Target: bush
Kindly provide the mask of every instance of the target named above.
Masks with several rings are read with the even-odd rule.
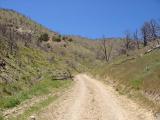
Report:
[[[41,41],[43,41],[47,42],[49,39],[49,35],[46,33],[42,34],[39,38],[39,41],[43,42]]]
[[[53,36],[52,39],[52,41],[59,42],[61,42],[61,37],[59,36],[57,37]]]
[[[51,48],[51,46],[48,42],[46,46],[48,47],[46,48]]]
[[[9,97],[8,101],[7,99],[4,105],[4,108],[11,108],[16,106],[20,104],[20,100],[19,102],[18,98],[11,97],[10,99]]]
[[[66,41],[64,40],[68,40],[68,37],[67,36],[63,36],[62,39],[62,40]]]
[[[69,38],[68,41],[71,42],[74,40],[71,38]]]

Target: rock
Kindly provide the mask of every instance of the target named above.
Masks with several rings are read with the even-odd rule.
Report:
[[[155,114],[156,120],[160,120],[160,113],[157,113]]]
[[[30,120],[36,120],[36,117],[34,116],[30,116]]]
[[[140,57],[143,57],[143,54],[140,54]]]

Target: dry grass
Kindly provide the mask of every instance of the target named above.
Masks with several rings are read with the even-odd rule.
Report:
[[[152,52],[143,56],[136,55],[128,57],[126,56],[121,56],[117,58],[110,63],[105,65],[105,68],[103,64],[101,67],[97,68],[93,71],[93,74],[98,75],[103,78],[109,77],[110,79],[109,81],[115,86],[117,91],[118,91],[122,94],[126,94],[134,99],[138,99],[139,102],[143,104],[147,104],[147,106],[149,106],[153,108],[156,108],[156,110],[160,108],[158,104],[157,106],[157,102],[160,101],[160,61],[160,50],[156,50]]]

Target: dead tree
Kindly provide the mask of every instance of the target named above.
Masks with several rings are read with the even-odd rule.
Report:
[[[128,31],[126,31],[125,34],[124,42],[122,50],[123,50],[124,54],[127,54],[125,55],[129,56],[128,52],[132,47],[131,43],[132,43],[131,33]]]
[[[13,54],[14,42],[13,37],[13,33],[11,27],[9,30],[9,43],[10,53]]]
[[[139,40],[138,35],[138,31],[136,30],[133,35],[133,38],[136,42],[137,49],[140,49]]]
[[[103,40],[100,41],[101,45],[99,46],[101,46],[101,50],[104,58],[106,62],[110,62],[109,61],[111,57],[111,54],[113,49],[113,45],[111,41],[104,40],[106,39],[103,37]]]
[[[0,34],[5,35],[7,30],[7,28],[5,24],[0,24]]]
[[[126,31],[125,36],[125,40],[124,45],[127,52],[130,48],[131,39],[131,35],[129,31]]]
[[[145,22],[141,29],[142,36],[144,41],[144,46],[147,46],[148,41],[157,41],[157,44],[159,44],[159,40],[157,39],[160,37],[158,37],[160,33],[160,25],[153,19],[148,22]]]
[[[151,30],[149,31],[151,31],[152,39],[154,42],[156,39],[158,45],[159,43],[158,36],[160,33],[160,25],[155,21],[157,20],[152,19],[150,22],[150,26]]]
[[[143,38],[143,43],[144,47],[147,46],[150,36],[149,32],[150,34],[150,26],[148,22],[145,22],[141,29],[141,33]]]
[[[23,44],[27,47],[30,47],[32,37],[30,33],[26,34],[24,34],[25,37],[24,38],[25,44]]]
[[[108,57],[107,56],[107,51],[106,40],[104,38],[101,42],[101,47],[103,54],[104,57],[107,62]]]
[[[15,55],[16,55],[16,53],[18,49],[17,44],[15,38],[15,32],[11,27],[8,32],[9,36],[8,41],[8,45],[10,53],[10,54]]]

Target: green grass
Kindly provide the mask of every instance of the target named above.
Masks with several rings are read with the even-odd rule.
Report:
[[[45,95],[50,93],[53,92],[53,89],[56,93],[56,91],[60,91],[64,90],[64,89],[69,87],[71,85],[72,81],[68,80],[64,81],[51,80],[47,80],[45,81],[44,81],[37,86],[37,85],[32,89],[28,92],[31,93],[28,95],[42,95],[46,94]],[[24,113],[14,118],[10,118],[10,120],[25,120],[31,115],[34,113],[36,113],[40,111],[50,104],[59,97],[57,96],[49,96],[48,98],[35,104],[31,107],[30,108],[25,110]]]
[[[56,80],[48,79],[49,80],[44,80],[38,83],[31,88],[31,89],[17,93],[17,95],[4,98],[0,98],[0,107],[4,109],[9,108],[10,108],[14,107],[18,105],[24,101],[35,96],[38,96],[49,95],[47,94],[56,92],[55,93],[59,91],[62,91],[70,86],[72,82],[71,80],[60,81]],[[37,103],[28,109],[21,115],[15,118],[11,118],[11,120],[23,120],[27,118],[27,117],[35,112],[37,112],[41,110],[43,108],[47,106],[57,98],[57,96],[49,96],[48,98],[38,103]],[[3,118],[1,114],[0,116],[0,120],[3,120]]]
[[[20,53],[19,51],[20,60],[22,64],[22,67],[20,67],[16,64],[16,60],[17,58],[12,57],[11,55],[9,59],[5,59],[10,65],[7,66],[7,73],[3,73],[1,74],[6,74],[7,76],[11,76],[11,77],[14,81],[8,84],[2,83],[0,83],[0,108],[5,109],[14,107],[19,104],[25,100],[34,97],[32,96],[37,96],[47,94],[53,90],[54,88],[55,90],[61,88],[66,86],[64,85],[68,85],[68,81],[53,81],[51,76],[57,68],[55,64],[49,62],[47,58],[54,55],[54,54],[47,52],[49,53],[44,52],[44,51],[32,48],[20,47]],[[60,69],[65,70],[62,65]],[[59,66],[58,63],[57,66]],[[12,66],[17,66],[15,67]]]
[[[14,107],[27,99],[32,98],[34,96],[36,96],[45,95],[57,90],[62,89],[68,86],[68,85],[72,82],[68,80],[64,81],[60,81],[48,79],[47,80],[43,80],[39,82],[33,86],[31,88],[24,91],[20,92],[15,95],[2,98],[0,98],[0,108],[6,109],[4,108],[10,108]]]
[[[132,80],[131,83],[134,89],[139,90],[142,83],[142,80],[138,79],[134,79],[136,80]]]
[[[59,65],[60,63],[50,63],[48,60],[49,57],[54,55],[54,54],[47,52],[49,53],[44,52],[44,51],[31,48],[22,47],[19,53],[21,57],[22,67],[19,67],[16,63],[16,59],[12,56],[10,56],[10,59],[6,59],[11,65],[12,66],[7,66],[7,75],[11,75],[13,80],[17,80],[15,81],[14,81],[9,84],[0,83],[0,109],[7,109],[15,107],[20,104],[24,101],[28,99],[30,99],[36,96],[40,96],[47,95],[54,92],[60,91],[70,86],[72,82],[69,80],[62,81],[54,80],[52,79],[52,75],[57,68],[57,66],[61,68],[60,70],[65,70],[64,65]],[[36,80],[39,76],[41,79]],[[33,108],[31,108],[35,111],[37,110]],[[37,109],[40,109],[37,105]],[[30,59],[27,58],[30,57]],[[17,70],[19,69],[20,71]]]
[[[25,120],[31,115],[36,112],[36,113],[39,112],[47,106],[57,99],[57,96],[49,96],[51,97],[47,97],[49,98],[45,100],[40,102],[41,103],[38,103],[34,105],[28,109],[22,114],[14,118],[10,118],[10,120]]]
[[[57,74],[58,73],[62,73],[67,72],[68,68],[72,74],[76,74],[78,71],[82,71],[87,70],[87,66],[93,66],[94,58],[94,54],[89,49],[85,48],[79,44],[73,43],[69,43],[71,44],[66,47],[68,48],[62,47],[58,47],[52,51],[47,52],[39,48],[35,47],[28,47],[30,48],[25,47],[19,43],[18,44],[19,50],[16,56],[9,54],[9,58],[4,56],[6,61],[7,61],[7,67],[6,65],[7,70],[0,74],[2,76],[7,80],[10,82],[6,83],[5,82],[0,83],[0,108],[3,109],[7,109],[12,108],[22,103],[22,102],[35,96],[39,96],[43,95],[48,94],[52,91],[60,90],[61,89],[65,88],[65,86],[69,85],[70,81],[58,81],[52,80],[52,76]]]
[[[2,118],[2,113],[0,111],[0,120],[4,120],[3,116]]]
[[[66,72],[69,70],[72,74],[83,71],[83,72],[88,70],[88,66],[91,69],[97,62],[95,53],[97,48],[97,44],[93,41],[89,41],[88,39],[80,38],[81,37],[75,38],[70,37],[74,40],[72,42],[65,41],[66,46],[61,44],[56,44],[52,41],[48,43],[42,42],[41,45],[37,45],[38,36],[43,33],[47,33],[52,37],[54,33],[45,28],[44,27],[14,11],[1,9],[0,12],[0,17],[3,19],[0,19],[1,23],[9,29],[15,29],[23,28],[23,32],[27,32],[29,30],[34,31],[34,34],[32,34],[32,39],[30,44],[26,46],[24,42],[25,40],[21,38],[23,40],[18,40],[18,34],[15,34],[15,48],[14,47],[15,54],[11,53],[12,52],[8,49],[10,44],[6,41],[10,41],[10,37],[6,35],[5,36],[1,35],[0,38],[0,58],[3,58],[6,62],[6,70],[0,71],[0,109],[5,109],[12,108],[20,104],[27,99],[29,99],[35,96],[39,96],[47,94],[53,91],[60,90],[64,88],[69,85],[70,81],[52,81],[51,76]],[[52,46],[49,51],[48,46]],[[10,33],[8,30],[8,34]]]

